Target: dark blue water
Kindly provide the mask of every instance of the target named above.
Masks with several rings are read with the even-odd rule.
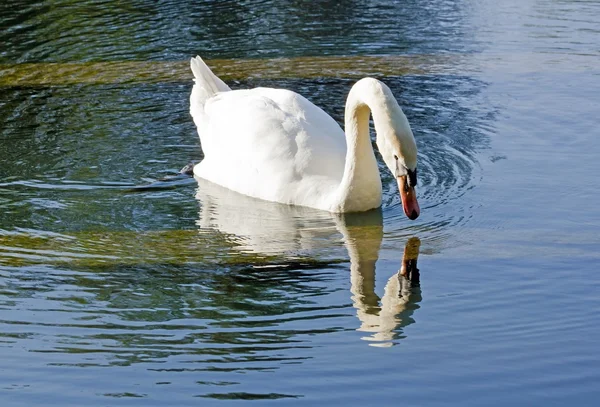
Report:
[[[225,405],[243,402],[316,405],[335,403],[350,405],[596,405],[600,375],[598,269],[599,260],[598,123],[600,80],[600,4],[592,1],[326,2],[139,2],[47,1],[28,6],[12,0],[0,4],[0,262],[0,401],[3,406],[58,405]],[[403,217],[392,177],[383,171],[384,201],[381,211],[342,216],[252,200],[193,179],[173,178],[182,166],[203,156],[188,108],[192,82],[186,61],[198,53],[234,88],[262,86],[285,87],[303,94],[342,123],[345,98],[356,78],[372,74],[388,83],[411,122],[419,150],[419,193],[422,215],[414,223]]]

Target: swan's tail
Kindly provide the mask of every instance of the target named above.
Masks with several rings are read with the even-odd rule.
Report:
[[[193,87],[190,99],[190,111],[193,117],[195,118],[204,112],[204,105],[207,100],[220,92],[230,91],[231,89],[220,79],[216,76],[199,56],[191,59],[191,69],[194,75],[195,84]]]

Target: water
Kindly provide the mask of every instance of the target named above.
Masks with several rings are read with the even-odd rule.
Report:
[[[228,405],[242,400],[313,405],[338,402],[348,405],[594,405],[600,373],[597,267],[599,263],[598,156],[600,5],[593,1],[361,2],[203,2],[46,1],[27,6],[11,0],[0,4],[0,359],[0,400],[3,406],[60,405]],[[299,91],[342,122],[344,98],[355,79],[369,74],[385,79],[403,107],[418,139],[421,217],[412,223],[403,216],[392,177],[383,172],[383,209],[365,214],[340,216],[252,200],[200,181],[172,178],[188,161],[201,159],[201,148],[187,108],[191,82],[186,60],[200,53],[232,87],[277,86]]]

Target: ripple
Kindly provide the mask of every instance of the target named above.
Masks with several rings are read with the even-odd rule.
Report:
[[[274,58],[282,55],[295,56],[313,55],[317,49],[319,55],[345,54],[374,55],[409,53],[449,53],[477,47],[466,47],[465,41],[456,41],[471,29],[463,17],[469,14],[468,7],[445,1],[434,1],[425,5],[412,1],[408,4],[380,2],[365,4],[353,2],[344,5],[332,2],[307,5],[303,2],[282,3],[271,0],[236,2],[235,6],[228,2],[212,2],[208,1],[185,3],[173,0],[160,1],[138,0],[127,4],[104,0],[81,2],[57,1],[13,6],[7,2],[1,9],[6,30],[0,31],[0,41],[3,45],[1,57],[19,62],[44,61],[48,62],[67,61],[156,60],[179,60],[187,58],[192,51],[201,50],[210,58]],[[396,16],[392,20],[382,16]]]
[[[1,276],[0,324],[4,327],[0,337],[0,346],[11,346],[34,353],[49,367],[93,367],[145,365],[145,370],[168,377],[177,372],[192,372],[199,378],[207,377],[202,372],[213,373],[211,380],[233,378],[236,374],[257,371],[276,371],[285,365],[306,362],[310,357],[297,354],[311,348],[312,336],[330,334],[340,330],[338,320],[348,315],[329,303],[323,295],[333,291],[320,276],[327,270],[322,267],[319,272],[295,271],[304,275],[293,281],[288,278],[289,270],[262,272],[260,279],[246,280],[247,271],[220,271],[178,266],[162,269],[140,265],[135,268],[110,267],[104,270],[78,271],[49,267],[0,268],[11,273]],[[325,289],[316,299],[310,299],[310,295]],[[331,276],[337,270],[328,270]]]
[[[386,168],[381,168],[384,190],[383,206],[386,223],[386,246],[391,247],[412,235],[417,235],[422,239],[425,252],[436,251],[459,244],[456,238],[459,228],[466,225],[472,217],[474,203],[465,196],[481,183],[483,176],[480,149],[486,145],[490,123],[494,116],[494,111],[481,96],[480,92],[486,85],[471,78],[460,76],[411,76],[392,82],[392,87],[409,119],[419,148],[418,163],[418,197],[421,207],[421,217],[415,222],[406,221],[401,205],[397,184]]]

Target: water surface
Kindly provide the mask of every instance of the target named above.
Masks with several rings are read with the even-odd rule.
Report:
[[[600,195],[596,186],[598,144],[600,9],[597,2],[535,1],[340,2],[177,2],[53,1],[25,5],[10,0],[0,5],[0,337],[0,399],[3,405],[225,405],[243,400],[300,404],[391,405],[593,405],[599,395],[598,316]],[[186,61],[198,53],[234,88],[262,86],[284,87],[303,94],[342,123],[345,97],[356,79],[370,74],[388,83],[410,120],[419,148],[419,197],[423,215],[413,223],[403,216],[394,180],[382,166],[384,200],[381,210],[345,216],[263,202],[241,196],[202,181],[175,177],[180,168],[203,155],[188,109],[191,78]]]

